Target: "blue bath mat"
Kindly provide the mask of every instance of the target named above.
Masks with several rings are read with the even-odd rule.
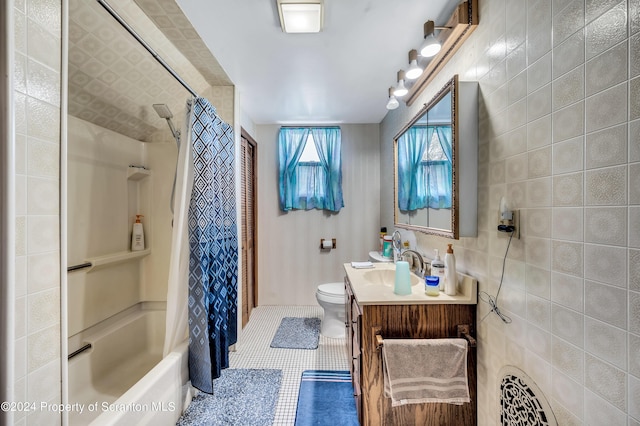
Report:
[[[239,425],[248,426],[269,426],[273,423],[282,377],[282,371],[273,369],[224,369],[219,378],[214,381],[214,395],[203,393],[197,395],[177,422],[178,426],[206,425],[219,426]]]
[[[270,345],[273,348],[302,349],[317,349],[318,345],[321,320],[316,318],[285,317],[278,328]]]
[[[346,371],[307,370],[302,373],[302,377],[299,392],[295,423],[296,426],[320,425],[335,426],[359,426],[350,373]]]

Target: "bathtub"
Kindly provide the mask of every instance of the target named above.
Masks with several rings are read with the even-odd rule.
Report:
[[[187,341],[163,358],[162,352],[165,329],[165,311],[157,309],[144,309],[138,306],[115,319],[83,335],[82,344],[91,343],[91,348],[71,358],[68,365],[70,411],[69,420],[70,425],[104,425],[143,424],[164,425],[175,424],[181,413],[186,393],[188,377]]]

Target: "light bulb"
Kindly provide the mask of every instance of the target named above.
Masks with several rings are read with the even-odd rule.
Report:
[[[437,39],[431,34],[424,38],[425,39],[420,49],[421,56],[426,57],[431,57],[436,55],[440,50],[441,46]]]
[[[417,60],[412,60],[409,68],[406,72],[406,78],[412,80],[416,79],[422,74],[423,70],[417,64]]]
[[[391,95],[391,97],[389,97],[386,107],[389,110],[393,110],[399,107],[399,103],[397,99],[396,99],[394,95]]]
[[[393,93],[395,97],[401,97],[407,94],[408,93],[408,89],[406,88],[404,84],[404,80],[399,80],[399,81]]]
[[[418,78],[422,73],[423,69],[419,67],[417,63],[418,53],[415,49],[409,50],[408,56],[409,64],[409,68],[405,74],[406,78],[410,80],[414,80]]]

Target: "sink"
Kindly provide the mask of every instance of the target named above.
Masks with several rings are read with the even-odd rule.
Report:
[[[367,282],[367,284],[376,285],[376,286],[383,285],[389,287],[395,287],[395,269],[375,269],[373,270],[369,270],[364,273],[363,277]],[[423,283],[423,280],[416,275],[410,272],[410,281],[412,287]]]

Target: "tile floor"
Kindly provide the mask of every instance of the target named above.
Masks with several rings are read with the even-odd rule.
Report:
[[[276,409],[274,425],[294,425],[299,386],[302,372],[308,369],[348,370],[348,358],[345,339],[336,339],[326,338],[321,335],[318,348],[313,350],[270,348],[271,341],[283,317],[317,317],[322,318],[323,312],[319,306],[261,306],[253,309],[249,323],[245,327],[236,346],[236,351],[230,353],[230,368],[273,368],[282,370],[283,375],[279,398]]]

